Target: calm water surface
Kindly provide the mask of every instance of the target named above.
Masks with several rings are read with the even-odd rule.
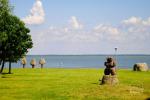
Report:
[[[40,59],[41,58],[45,58],[46,62],[45,67],[49,67],[72,68],[82,68],[80,67],[85,68],[83,67],[88,68],[88,67],[93,68],[101,68],[105,66],[103,65],[105,60],[106,60],[107,55],[29,55],[25,58],[27,58],[27,63],[26,67],[31,67],[30,62],[32,58],[35,58],[37,62],[37,63],[36,67],[40,67],[40,65],[38,63]],[[132,68],[132,66],[136,63],[142,62],[146,62],[149,66],[150,64],[150,55],[118,55],[116,56],[117,62],[119,64],[117,64],[119,68]],[[19,67],[21,68],[22,66],[20,61],[16,62],[18,63],[13,63],[12,66],[15,67]],[[5,65],[8,66],[8,65],[9,64]]]

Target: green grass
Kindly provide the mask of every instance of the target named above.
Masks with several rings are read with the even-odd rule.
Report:
[[[99,78],[102,78],[103,74],[103,69],[72,69],[52,68],[50,69],[14,69],[12,70],[13,74],[9,75],[8,74],[4,74],[0,75],[0,100],[145,100],[146,98],[150,98],[150,71],[148,72],[134,72],[128,69],[121,69],[117,71],[119,80],[120,81],[118,85],[99,85]]]

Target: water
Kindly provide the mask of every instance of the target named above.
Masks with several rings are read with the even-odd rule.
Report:
[[[48,67],[51,68],[49,67],[66,68],[100,68],[104,67],[104,63],[106,59],[107,55],[43,55],[45,56],[37,55],[29,55],[25,58],[27,58],[27,63],[26,67],[30,67],[31,68],[30,62],[32,58],[35,58],[37,62],[37,63],[36,67],[40,67],[39,62],[40,58],[44,58],[46,61],[46,65],[45,63],[44,67]],[[116,56],[117,60],[117,67],[122,68],[132,68],[135,63],[144,62],[146,62],[149,66],[150,64],[150,55],[118,55]],[[13,62],[12,67],[18,67],[16,68],[20,67],[21,68],[22,66],[20,61],[16,62],[18,63],[14,63]],[[9,64],[5,65],[8,66],[8,65]]]

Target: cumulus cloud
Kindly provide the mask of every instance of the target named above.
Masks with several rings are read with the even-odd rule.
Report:
[[[59,41],[64,42],[64,41],[68,42],[68,39],[71,44],[71,42],[74,43],[91,43],[100,42],[102,40],[110,40],[108,39],[115,41],[118,37],[120,35],[120,31],[115,27],[111,25],[107,25],[101,24],[98,25],[93,27],[93,28],[87,30],[86,28],[83,28],[83,24],[82,24],[77,20],[78,18],[74,16],[72,16],[70,20],[70,23],[65,26],[59,27],[51,26],[46,30],[40,32],[35,35],[39,35],[38,36],[34,36],[34,37],[39,38],[44,38],[43,42],[44,41],[46,42],[50,42],[54,41],[57,42]],[[36,39],[37,41],[40,40],[39,42],[41,42],[41,40],[40,39]],[[50,44],[48,43],[47,43],[45,44]],[[71,28],[70,26],[71,23]]]
[[[142,23],[142,22],[141,18],[137,17],[132,17],[126,20],[121,21],[124,23],[122,24],[131,25],[138,25]]]
[[[123,24],[128,25],[136,25],[137,27],[137,25],[150,26],[150,16],[149,18],[145,20],[139,17],[132,17],[128,19],[122,21]]]
[[[143,39],[148,37],[149,35],[150,37],[150,29],[147,25],[149,24],[144,24],[149,22],[149,18],[148,20],[142,20],[141,18],[135,17],[134,18],[132,17],[126,20],[124,20],[119,24],[121,25],[116,26],[104,24],[101,24],[97,25],[90,29],[89,27],[87,30],[86,26],[84,29],[83,26],[77,19],[79,19],[78,18],[74,16],[72,17],[71,17],[69,25],[67,24],[66,26],[58,27],[51,26],[46,30],[40,32],[39,38],[43,37],[45,39],[42,41],[67,41],[69,40],[71,42],[84,42],[82,43],[89,42],[93,42],[108,41],[117,41],[124,42],[129,41],[131,42],[136,40],[134,39]],[[126,27],[118,27],[123,24]],[[144,22],[143,24],[139,24],[139,23]],[[71,27],[70,29],[70,25],[71,23]]]
[[[150,26],[150,16],[148,19],[143,21],[143,24],[147,26]]]
[[[70,24],[73,29],[82,29],[83,27],[83,26],[76,17],[77,16],[72,16],[70,20],[69,21]]]
[[[73,16],[69,21],[69,23],[64,26],[59,27],[55,26],[51,26],[45,30],[43,30],[40,32],[35,32],[34,36],[32,36],[34,41],[37,46],[35,47],[39,47],[39,51],[46,46],[46,47],[53,48],[54,45],[58,45],[58,47],[65,48],[64,52],[68,52],[65,50],[70,50],[70,48],[75,49],[82,50],[80,49],[87,50],[83,48],[89,47],[88,48],[89,51],[89,48],[95,48],[99,47],[99,50],[103,50],[101,49],[108,50],[108,51],[117,46],[118,48],[134,50],[135,48],[140,50],[141,49],[146,47],[150,44],[147,42],[145,44],[145,41],[149,41],[150,34],[150,30],[149,26],[150,18],[148,18],[145,20],[139,17],[132,17],[128,19],[122,21],[117,25],[113,25],[109,24],[109,25],[101,23],[90,28],[84,27],[83,29],[83,26],[87,26],[82,24],[81,23],[76,16]],[[78,46],[79,44],[80,46],[80,47]],[[63,45],[64,47],[61,46]]]
[[[71,29],[64,27],[55,27],[51,26],[50,28],[46,30],[39,33],[39,34],[43,34],[41,35],[43,36],[39,35],[39,38],[44,38],[44,41],[50,42],[54,41],[52,42],[56,41],[55,42],[61,41],[62,42],[68,42],[68,39],[71,44],[71,42],[74,43],[83,42],[81,43],[90,42],[94,42],[98,40],[100,38],[98,37],[93,33],[89,31],[81,30],[83,31],[79,30],[81,31]]]
[[[101,24],[97,26],[93,29],[96,31],[96,32],[104,34],[115,35],[113,36],[118,35],[119,35],[119,30],[117,28],[110,25],[107,25]]]
[[[120,35],[121,35],[121,32],[118,28],[111,25],[100,24],[96,26],[95,26],[93,30],[93,33],[97,35],[99,38],[100,36],[100,40],[98,41],[103,41],[101,40],[106,41],[117,41],[118,40]]]
[[[31,10],[30,9],[30,14],[24,18],[22,20],[27,24],[42,24],[43,23],[45,19],[45,15],[41,0],[36,0],[36,1],[33,6]]]
[[[146,19],[145,20],[139,17],[132,17],[128,19],[122,21],[122,26],[123,24],[125,31],[126,29],[128,33],[130,33],[134,34],[134,33],[138,34],[139,33],[144,35],[145,34],[149,34],[150,32],[150,28],[149,30],[150,24],[150,17]]]

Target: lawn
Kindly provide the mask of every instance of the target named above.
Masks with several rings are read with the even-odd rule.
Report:
[[[92,69],[88,68],[82,69],[73,69],[53,68],[41,69],[37,68],[39,69],[12,69],[13,74],[10,75],[6,74],[1,74],[0,77],[0,100],[145,100],[146,98],[150,98],[150,71],[146,72],[134,72],[130,69],[121,69],[117,71],[119,80],[120,81],[118,85],[99,85],[99,78],[102,78],[103,74],[103,69]]]

